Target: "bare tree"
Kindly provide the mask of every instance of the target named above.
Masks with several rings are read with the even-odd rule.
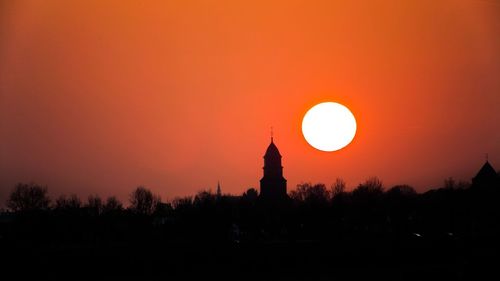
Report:
[[[379,178],[375,177],[369,177],[365,182],[360,184],[357,188],[353,190],[352,194],[355,198],[362,199],[367,199],[372,198],[379,197],[384,194],[384,190],[382,182]]]
[[[82,204],[82,203],[79,197],[75,194],[71,194],[68,199],[65,195],[61,195],[56,199],[55,203],[55,207],[56,209],[65,210],[75,210],[80,208]]]
[[[370,177],[363,183],[358,186],[357,189],[361,189],[374,192],[381,193],[384,191],[382,181],[377,177]]]
[[[47,194],[47,187],[39,185],[32,183],[28,184],[18,183],[9,196],[7,203],[7,207],[14,211],[24,211],[45,210],[49,208],[50,203],[50,199]]]
[[[447,189],[466,189],[470,187],[471,185],[471,183],[466,181],[460,180],[457,182],[453,177],[449,177],[444,180],[444,188]]]
[[[194,198],[193,204],[197,206],[203,206],[214,205],[216,201],[217,197],[211,190],[201,190],[203,191],[199,191]]]
[[[312,185],[311,183],[302,183],[298,184],[296,190],[291,191],[290,196],[293,200],[301,202],[318,203],[324,203],[328,201],[330,196],[330,192],[329,192],[324,184],[320,183]]]
[[[55,201],[55,206],[53,207],[57,210],[61,210],[66,208],[67,204],[67,199],[66,195],[62,194],[63,195],[58,196]]]
[[[454,179],[451,177],[450,177],[444,180],[444,188],[447,189],[454,189],[456,187],[456,183]]]
[[[192,197],[188,196],[189,197],[176,197],[172,202],[173,208],[176,210],[185,209],[191,207],[193,203],[193,201]]]
[[[80,198],[75,194],[71,194],[73,195],[70,195],[69,202],[68,202],[70,207],[74,209],[77,209],[81,207],[82,206],[82,202]]]
[[[344,193],[346,188],[346,184],[344,180],[341,178],[337,178],[335,182],[331,187],[331,194],[332,198]]]
[[[86,206],[93,214],[98,215],[102,213],[103,209],[103,203],[101,198],[97,195],[90,195],[87,200],[87,202]]]
[[[157,195],[153,194],[150,190],[142,186],[140,186],[130,194],[130,201],[131,205],[130,208],[134,213],[145,215],[149,215],[153,214],[157,206],[161,202],[161,198]]]
[[[55,201],[54,208],[57,210],[61,210],[66,209],[67,204],[68,200],[68,198],[63,194],[62,194],[58,196]]]
[[[103,213],[108,213],[117,212],[123,210],[123,206],[121,202],[114,196],[112,196],[107,198],[106,202],[103,206]]]

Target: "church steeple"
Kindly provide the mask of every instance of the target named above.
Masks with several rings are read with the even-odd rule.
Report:
[[[500,180],[499,176],[495,170],[489,162],[487,158],[485,163],[476,175],[472,180],[472,187],[479,188],[488,188],[495,187],[500,184]]]
[[[220,183],[218,180],[216,194],[218,198],[219,196],[219,199],[222,195],[220,184]]]
[[[282,157],[277,147],[274,142],[272,131],[271,132],[271,142],[266,151],[264,158],[263,176],[260,182],[260,194],[261,198],[266,199],[277,200],[282,199],[287,197],[286,189],[286,180],[283,176]]]

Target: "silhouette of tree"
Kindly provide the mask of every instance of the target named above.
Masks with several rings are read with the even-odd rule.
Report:
[[[180,210],[188,208],[192,206],[193,202],[192,197],[188,196],[186,197],[177,197],[172,201],[172,205],[175,210]]]
[[[382,195],[384,192],[382,181],[376,177],[369,177],[364,183],[360,184],[357,188],[353,190],[353,196],[356,197],[370,197]]]
[[[202,207],[210,206],[215,204],[217,198],[215,194],[214,194],[209,190],[204,190],[198,192],[195,197],[193,203],[195,206]]]
[[[142,186],[140,186],[130,194],[130,202],[131,204],[130,209],[135,213],[143,215],[150,215],[154,212],[161,200],[159,196],[154,194],[149,190]]]
[[[254,188],[249,188],[248,190],[243,193],[242,198],[245,200],[252,202],[252,201],[256,201],[258,198],[258,191]]]
[[[103,206],[103,213],[109,213],[118,212],[123,210],[123,206],[121,202],[114,196],[110,196],[112,197],[108,197],[104,205]]]
[[[470,182],[461,180],[457,182],[454,178],[450,177],[444,180],[444,188],[447,189],[466,189],[470,187],[471,185],[471,183]]]
[[[155,209],[154,215],[163,217],[171,214],[173,210],[172,204],[170,203],[165,203],[159,202],[161,203],[158,203],[156,208]]]
[[[7,203],[7,207],[14,211],[26,211],[45,210],[49,208],[50,203],[50,199],[47,194],[47,187],[39,185],[33,183],[27,184],[19,183],[10,194]]]
[[[414,203],[417,196],[418,195],[414,188],[408,185],[396,185],[388,190],[385,195],[387,199],[388,203],[387,205],[398,213],[402,213],[403,209],[406,210],[413,208]]]
[[[81,200],[79,198],[76,194],[72,194],[68,199],[65,195],[61,195],[56,199],[55,204],[55,208],[59,210],[75,210],[80,208],[82,204]]]
[[[331,197],[333,198],[340,195],[345,193],[346,185],[345,181],[341,178],[337,178],[334,184],[332,185],[331,190]]]
[[[456,187],[456,183],[454,179],[451,177],[450,177],[444,180],[444,188],[447,189],[454,189]]]
[[[408,185],[396,185],[388,190],[385,195],[385,206],[393,231],[397,232],[404,231],[408,231],[409,222],[411,221],[411,217],[415,214],[416,210],[416,200],[418,195],[414,188]]]
[[[92,195],[88,196],[86,207],[92,214],[97,215],[101,214],[103,210],[103,203],[101,198],[97,195]]]
[[[387,195],[392,196],[396,196],[413,197],[417,195],[417,193],[414,188],[408,185],[396,185],[388,190],[386,193]]]
[[[324,184],[320,183],[312,185],[311,183],[302,183],[297,185],[297,188],[290,193],[290,198],[293,200],[298,202],[315,203],[319,204],[328,202],[330,196],[330,192],[329,192]]]
[[[382,225],[382,223],[386,217],[385,211],[385,207],[383,203],[384,196],[384,189],[381,181],[376,177],[371,177],[364,182],[358,185],[352,192],[350,197],[351,199],[350,208],[351,214],[355,224],[359,227],[366,230],[372,230]]]
[[[67,203],[67,199],[66,195],[62,194],[56,198],[54,208],[57,210],[61,210],[66,208]]]

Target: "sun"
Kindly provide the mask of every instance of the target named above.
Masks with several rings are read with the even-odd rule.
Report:
[[[302,122],[302,132],[307,142],[313,147],[319,150],[329,152],[340,150],[349,144],[353,139],[356,133],[357,126],[355,118],[351,111],[345,106],[341,104],[333,102],[325,102],[316,105],[309,109],[305,115]]]

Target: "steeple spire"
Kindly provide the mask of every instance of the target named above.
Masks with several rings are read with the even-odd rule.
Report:
[[[273,126],[271,126],[271,132],[270,130],[271,138],[271,143],[273,143],[273,137],[274,133],[273,130]]]
[[[220,181],[218,181],[217,186],[217,197],[221,197],[222,194],[221,193]]]

